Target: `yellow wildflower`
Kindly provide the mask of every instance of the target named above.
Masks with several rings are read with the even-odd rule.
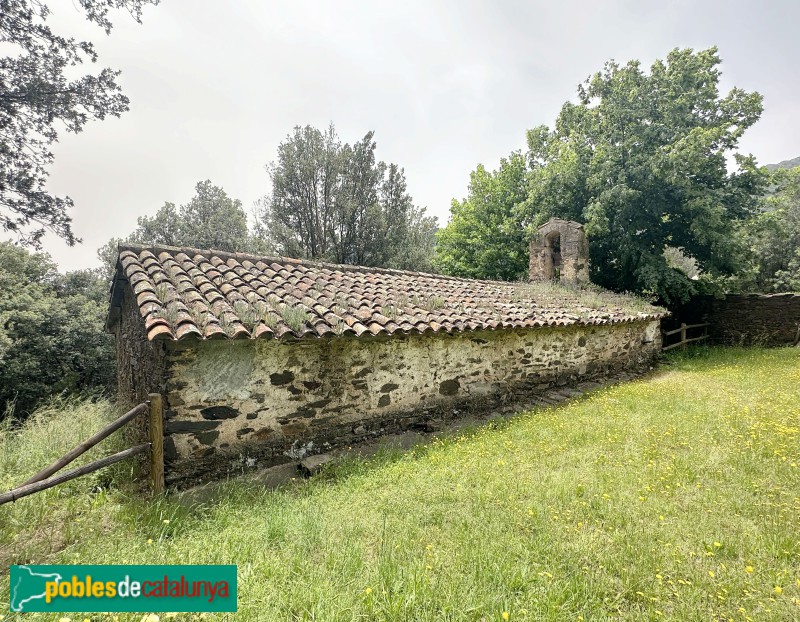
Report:
[[[503,620],[509,620],[510,615],[508,611],[503,611],[501,615],[502,615]]]

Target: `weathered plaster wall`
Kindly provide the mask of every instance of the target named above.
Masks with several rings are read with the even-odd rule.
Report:
[[[490,402],[515,393],[532,393],[580,379],[596,378],[623,369],[646,368],[660,349],[658,322],[645,321],[621,325],[482,332],[452,335],[439,334],[381,339],[354,338],[290,341],[260,340],[170,342],[167,355],[167,413],[165,446],[168,460],[167,479],[197,478],[241,469],[245,466],[267,466],[375,434],[399,431],[424,421],[435,411],[480,399]]]

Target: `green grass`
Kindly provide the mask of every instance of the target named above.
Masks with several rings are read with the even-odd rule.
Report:
[[[217,500],[189,508],[172,499],[151,503],[116,489],[93,494],[87,482],[0,508],[1,562],[112,563],[235,563],[239,565],[239,614],[208,619],[265,620],[497,620],[525,620],[800,620],[800,349],[781,349],[701,349],[675,356],[652,377],[599,391],[567,405],[524,414],[503,424],[486,426],[408,452],[346,463],[313,479],[274,492],[243,482],[225,484]],[[3,474],[5,486],[41,465],[41,455],[17,468],[8,456],[24,447],[23,438],[39,444],[40,426],[16,436],[4,432],[0,460],[16,469],[13,479]],[[76,525],[62,535],[51,521],[51,513]],[[7,610],[7,580],[0,581],[0,611]],[[24,519],[32,522],[19,538],[14,535]],[[40,544],[56,537],[57,547]],[[175,620],[194,618],[180,613]]]
[[[0,506],[0,574],[6,577],[9,564],[25,560],[33,562],[49,559],[61,549],[72,545],[84,536],[82,523],[86,520],[101,521],[106,505],[122,499],[122,491],[112,488],[113,481],[131,481],[133,464],[119,464],[8,505]],[[107,400],[56,399],[36,412],[20,429],[15,429],[13,420],[0,421],[0,490],[6,491],[18,485],[90,436],[118,414]],[[67,468],[120,451],[126,447],[124,439],[117,432]],[[7,610],[7,585],[0,584],[0,621],[3,612]]]

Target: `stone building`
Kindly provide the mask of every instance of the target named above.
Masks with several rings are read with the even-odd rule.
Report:
[[[645,369],[660,350],[659,320],[662,310],[625,297],[546,283],[512,283],[472,280],[438,275],[193,249],[126,245],[120,248],[107,327],[116,335],[120,398],[129,404],[140,403],[153,391],[164,394],[167,482],[215,476],[240,469],[242,465],[269,466],[374,435],[421,425],[442,412],[480,403],[487,405],[559,384],[601,378],[616,371]]]
[[[589,246],[583,227],[580,223],[553,218],[539,228],[530,243],[530,266],[529,277],[531,281],[559,280],[566,283],[579,284],[589,282]]]

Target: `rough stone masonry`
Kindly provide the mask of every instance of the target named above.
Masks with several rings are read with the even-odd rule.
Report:
[[[539,393],[554,385],[601,379],[621,370],[645,371],[661,347],[657,320],[604,327],[574,327],[461,334],[296,342],[254,341],[181,343],[168,346],[166,355],[167,453],[171,480],[221,474],[248,466],[269,466],[365,439],[371,435],[395,432],[423,425],[429,419],[476,401],[486,407],[501,400]]]
[[[573,284],[493,282],[419,273],[192,249],[132,246],[120,249],[107,327],[116,335],[120,399],[124,406],[142,402],[153,391],[164,395],[166,474],[169,483],[185,483],[282,463],[383,434],[431,424],[431,420],[476,407],[487,408],[558,386],[602,378],[620,371],[637,372],[646,369],[661,349],[659,322],[664,311],[632,299]],[[572,247],[561,242],[562,257]]]

